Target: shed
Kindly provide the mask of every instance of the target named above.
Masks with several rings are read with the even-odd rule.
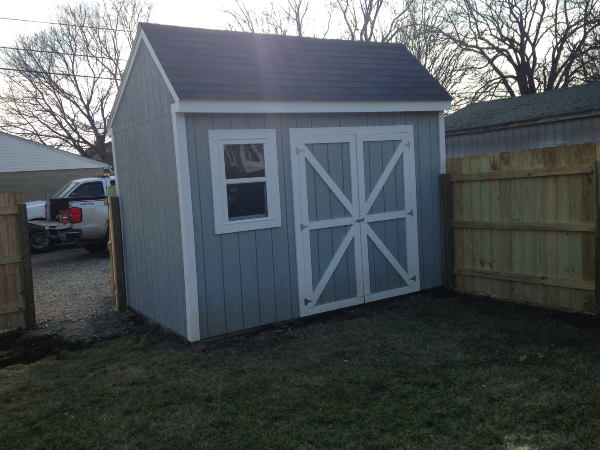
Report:
[[[141,24],[112,113],[111,132],[121,212],[128,306],[193,341],[443,285],[439,176],[444,167],[444,111],[450,108],[451,97],[402,45],[330,40]]]
[[[541,93],[477,103],[467,106],[446,117],[446,150],[449,158],[499,153],[600,141],[600,81]]]
[[[6,133],[0,131],[0,192],[23,192],[26,201],[41,200],[53,194],[66,183],[71,180],[84,177],[109,167],[107,164],[48,146],[26,139]]]

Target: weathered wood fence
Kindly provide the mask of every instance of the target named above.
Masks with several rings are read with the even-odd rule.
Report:
[[[447,174],[441,175],[443,222],[445,289],[478,293],[548,306],[600,314],[600,277],[596,270],[600,268],[600,234],[598,230],[600,223],[600,177],[594,176],[600,169],[600,142],[498,154],[447,159]]]
[[[107,197],[106,202],[108,206],[109,228],[109,239],[108,246],[110,253],[110,280],[111,290],[115,298],[115,306],[118,312],[122,312],[126,310],[127,306],[126,299],[125,278],[121,226],[119,199],[116,194],[116,190],[115,186],[110,186],[107,190]]]
[[[34,304],[32,275],[26,207],[23,202],[23,195],[19,193],[0,193],[0,331],[27,327],[34,330],[36,325]]]

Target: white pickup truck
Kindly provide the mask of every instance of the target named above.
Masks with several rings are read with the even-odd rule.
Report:
[[[44,209],[42,214],[40,202],[29,202],[28,209],[28,221],[30,232],[31,251],[35,253],[40,253],[51,250],[55,243],[76,242],[89,251],[94,252],[105,250],[108,239],[108,208],[105,204],[107,187],[115,184],[115,177],[108,173],[103,173],[91,177],[74,180],[68,183],[49,199],[44,202]]]

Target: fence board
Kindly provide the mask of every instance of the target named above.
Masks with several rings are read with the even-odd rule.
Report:
[[[442,197],[444,212],[444,252],[453,257],[454,270],[445,269],[445,287],[464,291],[480,293],[548,306],[587,312],[599,310],[596,287],[600,281],[600,270],[596,271],[600,241],[597,230],[600,225],[600,185],[595,176],[600,154],[600,142],[499,154],[449,159],[447,163],[447,174],[442,177]],[[446,258],[448,266],[453,258]]]
[[[0,193],[0,331],[24,327],[35,328],[35,314],[33,298],[33,288],[31,270],[31,261],[29,251],[29,238],[26,215],[26,208],[24,204],[22,193]]]

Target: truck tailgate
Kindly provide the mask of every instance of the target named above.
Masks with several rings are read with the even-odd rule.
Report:
[[[36,220],[31,220],[27,223],[33,228],[47,230],[66,230],[70,228],[70,224],[63,225],[62,223],[58,221]]]

